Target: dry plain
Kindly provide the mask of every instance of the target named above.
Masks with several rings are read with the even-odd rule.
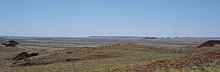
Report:
[[[47,38],[11,37],[5,37],[1,40],[17,40],[20,44],[16,47],[6,47],[0,44],[0,72],[220,72],[220,46],[216,45],[213,47],[207,47],[197,48],[197,46],[206,41],[210,39],[219,39],[217,38],[163,38],[155,39],[129,38],[109,38],[63,38]],[[24,60],[14,61],[10,59],[14,57],[21,52],[35,53],[39,53],[39,55]]]

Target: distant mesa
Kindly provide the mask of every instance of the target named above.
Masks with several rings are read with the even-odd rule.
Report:
[[[13,40],[9,40],[11,41],[3,42],[2,45],[5,45],[7,47],[15,47],[21,43],[18,42]]]
[[[89,38],[96,38],[109,39],[137,39],[142,38],[144,37],[134,36],[89,36]]]
[[[156,37],[145,37],[142,39],[159,39]]]
[[[218,44],[220,44],[220,40],[210,40],[208,41],[207,41],[197,47],[197,48],[206,47],[213,47]]]

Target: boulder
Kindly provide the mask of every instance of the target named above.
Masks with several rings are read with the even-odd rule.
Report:
[[[38,56],[40,54],[38,53],[33,53],[29,54],[29,57]]]
[[[11,59],[15,61],[21,60],[24,60],[28,58],[29,56],[30,55],[26,52],[22,52],[16,56]]]

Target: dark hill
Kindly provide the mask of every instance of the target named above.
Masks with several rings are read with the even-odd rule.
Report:
[[[206,47],[213,47],[218,44],[220,44],[220,40],[210,40],[208,41],[207,41],[197,47],[197,48]]]

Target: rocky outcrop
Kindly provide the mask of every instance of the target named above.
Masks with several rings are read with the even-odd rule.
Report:
[[[21,60],[25,60],[30,57],[37,56],[39,54],[37,53],[33,53],[29,54],[26,52],[22,52],[16,56],[11,59],[15,61]]]
[[[2,45],[5,45],[7,47],[15,47],[20,44],[19,42],[12,40],[10,40],[10,41],[2,43]]]
[[[213,47],[218,44],[220,44],[220,40],[210,40],[206,42],[205,42],[197,47],[197,48],[206,47]]]

